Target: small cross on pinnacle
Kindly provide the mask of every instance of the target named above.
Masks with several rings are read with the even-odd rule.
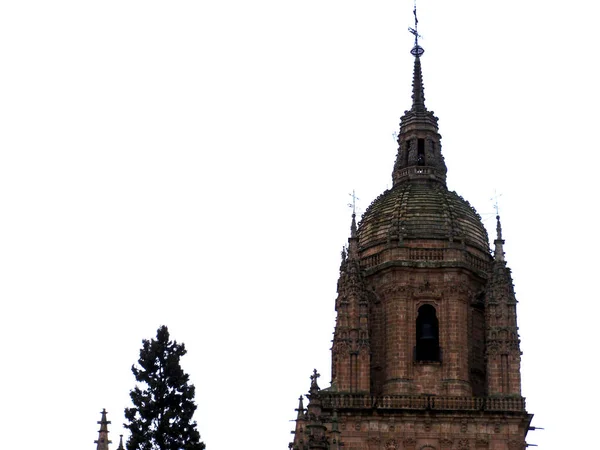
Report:
[[[355,191],[354,189],[351,194],[347,194],[350,195],[352,199],[352,203],[349,203],[348,206],[352,208],[352,212],[354,216],[356,213],[356,200],[361,200],[356,196]]]
[[[313,395],[317,393],[320,389],[317,383],[317,379],[321,376],[320,375],[315,368],[313,372],[313,373],[310,378],[311,378],[311,382],[309,391],[310,395]]]
[[[496,212],[496,216],[499,216],[499,202],[498,200],[501,195],[502,197],[502,194],[498,194],[496,190],[494,190],[494,196],[489,200],[493,200],[494,202],[494,208]]]
[[[314,369],[313,374],[310,378],[312,379],[310,380],[316,383],[318,377],[319,379],[320,375],[317,371],[318,370]]]

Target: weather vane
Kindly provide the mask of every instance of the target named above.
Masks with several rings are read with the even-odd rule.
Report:
[[[356,211],[356,200],[360,200],[355,194],[355,190],[353,190],[351,194],[347,194],[350,195],[352,198],[352,203],[350,203],[349,202],[348,207],[351,207],[353,212],[353,215],[355,215]]]
[[[415,44],[411,50],[411,54],[416,57],[420,56],[424,53],[424,49],[418,44],[418,39],[422,36],[418,34],[418,20],[417,15],[416,0],[414,0],[414,7],[413,11],[415,22],[414,28],[410,27],[408,29],[410,33],[414,35],[415,39]]]

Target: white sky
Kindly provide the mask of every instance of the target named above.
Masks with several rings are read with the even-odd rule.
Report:
[[[197,388],[198,426],[208,450],[239,448],[286,449],[299,394],[307,392],[313,367],[322,372],[321,387],[328,386],[339,253],[349,234],[349,192],[356,188],[361,211],[390,184],[399,116],[410,106],[412,1],[254,1],[8,0],[0,3],[0,342],[2,346],[0,420],[3,448],[94,449],[101,409],[108,409],[114,450],[134,379],[129,367],[137,360],[142,338],[152,338],[161,323],[189,350],[182,363]],[[477,1],[422,0],[419,12],[427,106],[438,114],[451,187],[470,201],[493,229],[491,195],[499,190],[508,264],[512,269],[518,297],[523,356],[523,391],[536,425],[547,429],[530,433],[529,441],[544,450],[592,447],[598,414],[597,323],[599,294],[595,286],[598,262],[598,117],[599,91],[597,1]]]

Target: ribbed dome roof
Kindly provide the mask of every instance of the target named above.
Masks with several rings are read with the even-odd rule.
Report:
[[[454,192],[448,191],[443,184],[436,182],[408,182],[399,184],[381,194],[367,209],[358,228],[359,246],[363,249],[392,240],[407,239],[425,239],[450,240],[464,242],[485,252],[489,253],[489,243],[487,233],[478,214],[468,202]]]

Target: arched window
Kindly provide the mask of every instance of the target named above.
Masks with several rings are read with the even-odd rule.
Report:
[[[420,138],[418,139],[417,158],[417,165],[420,166],[424,166],[425,164],[425,140]]]
[[[425,304],[418,309],[418,314],[416,322],[416,340],[415,357],[416,361],[428,361],[437,362],[441,361],[439,342],[439,326],[435,308],[431,305]]]

